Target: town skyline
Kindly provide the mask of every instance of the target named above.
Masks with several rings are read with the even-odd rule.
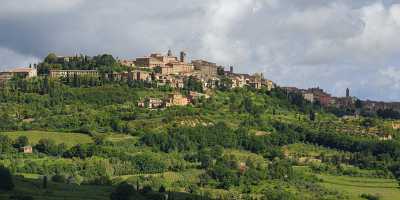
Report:
[[[387,101],[400,100],[399,60],[397,56],[400,52],[397,36],[400,32],[400,5],[393,0],[341,1],[289,1],[259,0],[229,1],[225,0],[211,1],[174,1],[175,8],[165,9],[171,2],[135,2],[124,0],[113,2],[104,1],[62,0],[55,1],[43,0],[30,1],[23,5],[19,5],[10,0],[4,0],[1,10],[0,19],[4,22],[0,27],[1,32],[0,49],[0,65],[3,70],[5,66],[25,65],[41,59],[50,51],[65,55],[74,52],[84,52],[91,55],[107,52],[122,58],[145,54],[154,51],[165,52],[168,48],[183,49],[196,57],[207,59],[228,66],[233,64],[238,71],[249,73],[262,72],[280,85],[306,88],[320,86],[335,95],[343,95],[346,88],[352,88],[355,95],[363,99],[385,100]]]
[[[255,74],[260,74],[264,76],[267,80],[271,80],[278,86],[284,89],[293,88],[300,92],[305,92],[309,90],[320,89],[328,95],[332,95],[332,97],[348,97],[348,89],[352,92],[351,88],[346,88],[342,93],[344,94],[335,94],[325,88],[316,85],[308,87],[300,87],[296,85],[283,85],[279,83],[274,81],[271,77],[260,72],[254,72],[238,71],[234,65],[224,66],[218,63],[214,63],[218,66],[221,67],[225,70],[229,71],[231,66],[235,69],[235,73],[252,75]],[[181,53],[184,51],[175,51],[169,48],[166,54],[159,51],[155,51],[151,52],[146,55],[135,56],[131,57],[119,58],[121,57],[115,57],[119,62],[136,60],[138,58],[142,58],[149,57],[149,55],[155,54],[166,55],[170,53],[174,57],[179,57],[179,53]],[[0,71],[4,71],[11,70],[17,68],[31,67],[41,62],[45,59],[43,58],[40,60],[38,60],[34,63],[30,63],[25,66],[12,66],[6,67],[2,69],[0,65]],[[53,52],[49,52],[49,54],[54,54],[61,58],[62,57],[87,56],[92,57],[97,55],[88,55],[84,53],[80,53],[68,54],[61,55]],[[374,98],[361,98],[357,96],[350,93],[352,97],[365,101],[384,102],[390,103],[395,102],[400,102],[395,100],[391,101],[372,99]],[[188,61],[205,60],[204,58],[195,58],[186,52],[185,52],[185,57]],[[98,55],[107,54],[107,53],[102,53]],[[113,54],[108,54],[111,55]]]

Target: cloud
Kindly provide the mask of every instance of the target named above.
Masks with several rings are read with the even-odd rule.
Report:
[[[32,56],[19,54],[9,49],[4,48],[0,48],[0,64],[7,67],[2,68],[5,69],[9,69],[11,65],[12,66],[28,66],[31,64],[39,62],[39,58]]]
[[[0,68],[26,63],[45,56],[49,51],[64,55],[83,53],[92,55],[107,52],[123,58],[130,58],[147,54],[154,51],[165,52],[168,48],[187,51],[192,58],[206,58],[224,65],[234,65],[237,71],[246,72],[263,72],[266,76],[282,85],[293,85],[301,87],[321,86],[336,95],[343,95],[346,87],[350,87],[353,93],[361,98],[399,100],[398,87],[391,87],[399,83],[396,78],[391,77],[400,67],[399,53],[400,49],[400,42],[397,38],[400,33],[400,4],[387,0],[295,0],[205,0],[201,1],[187,0],[162,1],[158,0],[139,1],[123,0],[116,1],[100,0],[27,0],[23,1],[3,0],[0,9],[0,57],[7,57],[7,61],[0,59]]]

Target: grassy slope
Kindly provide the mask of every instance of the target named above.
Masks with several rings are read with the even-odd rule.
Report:
[[[19,177],[15,177],[15,182],[16,188],[14,192],[2,193],[0,195],[0,199],[8,199],[10,195],[14,194],[21,194],[31,196],[35,199],[46,200],[78,200],[82,199],[93,200],[108,200],[111,192],[112,188],[108,186],[94,186],[80,185],[82,186],[75,185],[61,184],[48,181],[48,189],[41,189],[42,183],[40,179],[31,179]]]
[[[361,200],[360,195],[364,193],[373,194],[378,194],[381,198],[381,200],[389,200],[400,199],[400,191],[397,182],[393,179],[364,178],[358,177],[337,176],[327,175],[317,175],[325,182],[321,183],[326,187],[335,189],[339,191],[344,192],[353,200]]]
[[[8,136],[13,139],[15,139],[20,136],[26,136],[29,138],[29,142],[34,145],[35,144],[37,144],[39,140],[44,138],[49,139],[53,139],[57,144],[64,143],[68,146],[70,147],[79,144],[91,143],[92,141],[91,137],[87,135],[78,133],[68,133],[56,132],[36,131],[18,131],[14,132],[6,132],[0,133]]]

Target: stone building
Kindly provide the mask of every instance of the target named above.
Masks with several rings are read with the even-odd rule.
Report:
[[[151,79],[151,75],[150,72],[146,71],[139,70],[135,70],[131,72],[132,74],[132,80],[148,81],[152,80]]]
[[[169,94],[169,95],[165,102],[166,107],[175,106],[184,106],[188,105],[189,101],[187,97],[182,96],[181,94],[173,93],[171,94]]]
[[[25,146],[20,148],[20,152],[22,152],[26,154],[30,154],[33,153],[33,149],[32,146]]]
[[[131,60],[127,59],[128,60],[120,60],[119,63],[124,66],[131,67],[135,67],[135,60]]]
[[[153,109],[162,108],[164,105],[164,101],[160,99],[156,98],[146,98],[142,101],[138,102],[138,107]]]
[[[81,76],[88,76],[99,77],[99,72],[96,70],[50,70],[49,72],[49,76],[52,78],[68,77]]]
[[[317,102],[319,102],[321,105],[326,107],[331,105],[333,100],[332,96],[324,91],[318,87],[316,88],[310,88],[306,90],[302,90],[303,95],[304,99],[312,103]]]
[[[169,50],[167,54],[168,55],[157,54],[159,53],[154,53],[147,57],[137,58],[135,62],[135,66],[137,67],[141,67],[153,69],[157,67],[161,67],[161,74],[167,75],[168,74],[173,74],[186,73],[193,72],[194,68],[192,64],[190,64],[185,61],[186,57],[186,53],[182,52],[180,54],[180,58],[173,56],[171,50]]]
[[[210,98],[210,96],[206,94],[196,92],[190,91],[188,96],[188,100],[193,103],[194,101],[202,98],[206,99]]]
[[[262,84],[266,87],[268,91],[270,91],[275,88],[275,83],[271,80],[263,80]]]
[[[37,69],[33,68],[18,67],[7,71],[0,72],[0,87],[4,87],[4,86],[8,80],[10,80],[12,77],[17,76],[21,78],[29,78],[36,77],[37,75]]]
[[[183,88],[184,86],[184,78],[183,76],[173,75],[164,75],[160,74],[156,76],[157,84],[159,86],[169,85],[170,87],[175,88]]]
[[[312,103],[314,103],[315,98],[314,100],[314,94],[312,93],[304,93],[303,95],[304,99]]]
[[[218,70],[218,66],[214,63],[203,60],[193,60],[192,63],[194,67],[195,72],[199,74],[201,76],[210,76],[212,77],[217,76]]]
[[[25,78],[29,78],[36,77],[37,75],[37,69],[33,68],[25,67],[17,67],[19,68],[15,68],[9,71],[13,76],[19,76]]]

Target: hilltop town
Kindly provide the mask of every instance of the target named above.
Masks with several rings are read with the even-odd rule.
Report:
[[[400,153],[400,107],[398,103],[368,101],[352,96],[349,88],[344,97],[336,97],[319,88],[302,89],[294,87],[282,87],[260,73],[252,74],[238,73],[233,66],[225,67],[208,60],[188,60],[185,52],[181,52],[176,57],[171,50],[163,54],[153,53],[148,56],[125,60],[115,58],[108,54],[93,56],[81,55],[61,56],[51,53],[40,62],[29,66],[12,68],[0,73],[0,180],[7,180],[8,185],[0,184],[0,199],[91,199],[112,200],[129,199],[222,200],[241,199],[290,199],[309,200],[330,199],[334,200],[357,199],[361,196],[386,199],[396,198],[400,193],[397,186],[400,181]],[[389,191],[377,194],[370,192],[383,188]],[[355,176],[360,180],[358,185],[352,186]],[[385,186],[375,186],[379,181],[385,181]]]
[[[201,93],[220,87],[228,89],[248,87],[255,89],[259,89],[264,88],[269,91],[279,86],[271,80],[265,78],[262,73],[256,73],[252,75],[241,73],[236,73],[233,66],[225,67],[209,61],[199,59],[188,61],[186,53],[182,51],[178,56],[174,55],[172,51],[168,50],[167,54],[153,53],[148,56],[140,57],[133,59],[125,59],[117,60],[124,70],[112,71],[107,71],[96,69],[85,69],[78,67],[71,69],[66,69],[60,66],[68,66],[68,63],[73,63],[79,61],[89,62],[95,58],[81,55],[69,56],[57,56],[51,53],[46,59],[50,65],[44,70],[40,68],[38,64],[31,65],[28,67],[19,67],[13,68],[7,71],[0,72],[0,87],[13,77],[32,78],[38,76],[46,76],[57,79],[70,79],[77,77],[94,78],[98,80],[103,79],[137,81],[147,84],[153,84],[157,87],[168,87],[174,89],[183,89],[188,80],[201,84],[202,90],[197,92],[193,91],[186,96],[175,93],[164,99],[151,97],[147,97],[137,104],[141,107],[156,108],[167,107],[173,105],[187,105],[195,99],[201,97],[209,97],[209,95]],[[359,115],[363,109],[364,114],[379,111],[397,115],[400,110],[400,103],[396,102],[385,102],[366,100],[361,100],[356,97],[350,95],[350,90],[347,88],[345,97],[335,97],[318,87],[306,89],[302,89],[295,87],[279,87],[288,92],[301,94],[308,102],[320,105],[326,108],[339,109],[342,111],[341,115]]]

